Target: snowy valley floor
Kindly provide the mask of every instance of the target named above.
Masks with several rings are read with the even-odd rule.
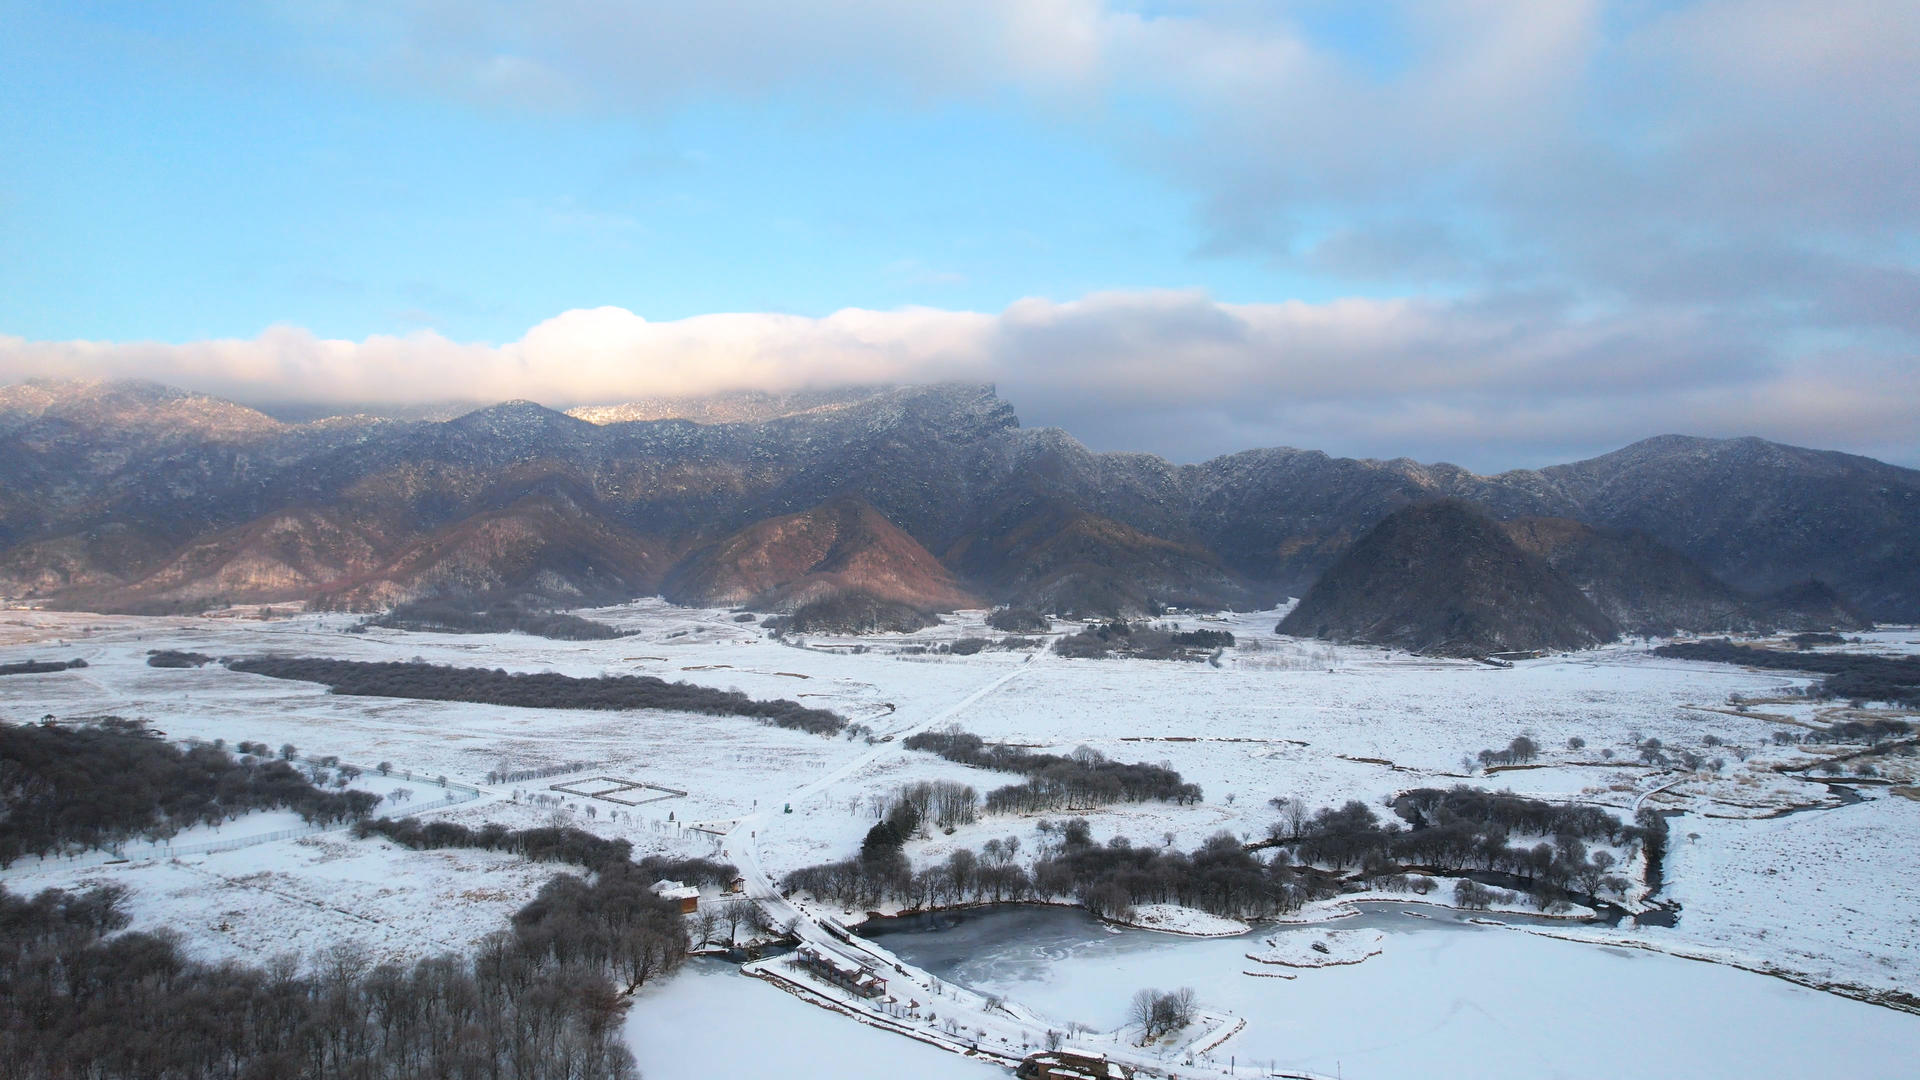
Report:
[[[1858,785],[1854,804],[1774,766],[1819,760],[1829,749],[1771,744],[1774,731],[1804,731],[1837,713],[1791,694],[1808,679],[1651,657],[1642,643],[1520,663],[1510,670],[1274,637],[1272,611],[1184,625],[1233,631],[1241,642],[1214,664],[1066,659],[1028,652],[905,655],[900,649],[992,634],[969,612],[918,635],[780,643],[723,611],[693,611],[650,601],[586,614],[637,633],[600,642],[346,630],[351,616],[145,618],[0,611],[0,661],[85,658],[85,669],[0,678],[0,717],[14,723],[112,714],[143,719],[173,737],[248,739],[366,764],[387,760],[423,790],[402,809],[425,808],[438,775],[482,789],[480,797],[426,815],[521,828],[557,820],[633,841],[636,851],[715,855],[738,818],[767,876],[851,854],[873,822],[871,802],[911,780],[952,779],[986,790],[1013,780],[900,748],[901,734],[954,723],[989,740],[1171,765],[1206,792],[1199,805],[1135,804],[1088,813],[1095,837],[1192,848],[1222,829],[1249,841],[1265,836],[1276,795],[1318,806],[1358,799],[1377,808],[1402,789],[1462,783],[1631,811],[1642,804],[1676,812],[1663,896],[1683,906],[1674,928],[1565,927],[1565,933],[1635,950],[1536,939],[1514,931],[1388,932],[1382,955],[1348,967],[1293,971],[1296,980],[1249,978],[1246,958],[1274,928],[1212,942],[1145,934],[1180,946],[1142,952],[1117,974],[1057,957],[1053,976],[977,986],[1108,1029],[1120,1022],[1112,1007],[1069,991],[1091,981],[1124,997],[1141,984],[1195,986],[1206,1009],[1247,1011],[1251,1023],[1213,1054],[1349,1076],[1450,1075],[1807,1075],[1849,1038],[1914,1053],[1920,1017],[1810,992],[1729,966],[1683,965],[1640,949],[1711,958],[1868,992],[1920,989],[1920,815],[1910,757],[1882,762],[1889,784]],[[200,956],[253,959],[353,940],[383,958],[464,949],[505,922],[556,869],[486,852],[412,852],[331,832],[171,860],[14,866],[0,880],[15,892],[115,880],[130,887],[136,926],[173,926]],[[730,1074],[769,1060],[794,1077],[880,1075],[987,1076],[993,1068],[837,1016],[704,960],[641,995],[627,1022],[644,1071],[655,1080]],[[156,647],[231,657],[266,654],[443,663],[578,675],[647,674],[836,710],[891,741],[821,737],[729,717],[549,710],[333,696],[319,686],[207,668],[153,669],[144,660]],[[907,847],[916,864],[1012,835],[1036,851],[1038,818],[991,817]],[[1699,968],[1701,1015],[1639,1015],[1650,973]],[[603,775],[688,792],[636,807],[551,792],[551,784]],[[1581,1013],[1528,1011],[1543,992],[1562,1001],[1607,1000],[1616,1030],[1548,1031]],[[1546,750],[1533,767],[1470,773],[1462,761],[1526,733]],[[1724,762],[1719,773],[1641,764],[1638,748],[1649,738]],[[1675,1047],[1671,1067],[1621,1056],[1635,1024]],[[488,774],[572,763],[587,767],[538,780],[489,785]],[[1548,1047],[1583,1040],[1611,1071],[1588,1073]],[[1540,992],[1498,991],[1515,972],[1560,973]],[[1920,652],[1907,629],[1868,635],[1877,648]],[[1305,993],[1352,1011],[1260,1005]],[[1846,1057],[1849,1076],[1875,1076],[1892,1057]],[[1369,1030],[1385,1022],[1403,1049],[1367,1051]],[[286,824],[265,820],[224,826],[224,838]],[[1511,1047],[1475,1058],[1465,1048],[1504,1036]],[[1731,1040],[1755,1052],[1715,1058],[1711,1046]],[[1472,991],[1449,992],[1437,976],[1473,981]],[[1305,1035],[1339,1029],[1349,1016],[1348,1042]]]

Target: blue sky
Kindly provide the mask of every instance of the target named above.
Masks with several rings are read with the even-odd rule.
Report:
[[[611,0],[33,4],[0,3],[0,375],[141,375],[252,401],[528,396],[555,403],[862,380],[994,380],[1030,423],[1059,423],[1099,448],[1149,449],[1185,460],[1267,442],[1497,467],[1564,459],[1667,430],[1769,436],[1919,463],[1920,391],[1920,122],[1906,100],[1920,79],[1920,13],[1892,0],[1241,2],[721,0],[702,5]]]
[[[1226,299],[1325,289],[1247,258],[1197,257],[1190,195],[1127,164],[1076,128],[993,93],[962,101],[853,100],[826,90],[748,100],[723,96],[653,105],[632,113],[473,102],[331,79],[301,67],[302,43],[286,24],[230,10],[88,4],[21,10],[0,48],[7,110],[0,136],[25,149],[5,180],[8,238],[38,257],[9,267],[0,324],[23,337],[185,340],[250,336],[277,322],[349,339],[430,327],[462,340],[508,341],[564,309],[614,303],[659,320],[727,310],[825,314],[850,305],[885,308],[914,304],[996,310],[1026,295],[1070,297],[1109,288],[1202,287]]]

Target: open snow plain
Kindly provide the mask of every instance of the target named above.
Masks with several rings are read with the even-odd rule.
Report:
[[[1632,811],[1645,804],[1674,814],[1663,898],[1682,905],[1675,927],[1569,925],[1549,932],[1598,944],[1550,941],[1520,930],[1389,932],[1382,957],[1272,980],[1240,974],[1265,933],[1207,944],[1169,936],[1148,965],[1112,972],[1060,965],[1051,985],[1194,985],[1205,1009],[1250,1021],[1182,1076],[1251,1060],[1326,1074],[1464,1076],[1592,1075],[1554,1048],[1573,1040],[1604,1047],[1635,1032],[1581,1027],[1593,1001],[1715,1000],[1717,1019],[1659,1025],[1630,1062],[1612,1053],[1613,1073],[1804,1076],[1809,1054],[1714,1055],[1719,1044],[1769,1047],[1796,1014],[1807,1047],[1839,1039],[1874,1051],[1829,1061],[1856,1076],[1905,1075],[1920,1046],[1920,1016],[1797,988],[1755,970],[1863,996],[1920,989],[1920,816],[1910,758],[1876,759],[1882,779],[1836,791],[1775,767],[1816,763],[1846,747],[1773,746],[1773,732],[1814,730],[1846,712],[1792,697],[1808,679],[1653,657],[1638,643],[1496,668],[1274,637],[1274,611],[1192,623],[1238,635],[1216,663],[1060,659],[1045,652],[905,653],[988,632],[972,612],[915,635],[778,642],[728,614],[643,602],[584,614],[633,633],[607,642],[557,642],[515,635],[347,634],[352,616],[140,618],[18,611],[0,613],[0,662],[85,658],[88,668],[0,678],[0,716],[12,722],[112,714],[143,719],[174,737],[260,741],[366,765],[384,761],[424,790],[396,809],[468,823],[569,824],[633,840],[636,851],[723,855],[774,880],[796,867],[852,855],[874,820],[871,803],[909,780],[958,779],[984,791],[1012,780],[900,748],[904,735],[955,724],[990,740],[1168,764],[1206,792],[1198,805],[1132,804],[1087,812],[1095,837],[1191,847],[1223,829],[1247,841],[1264,837],[1278,795],[1315,807],[1359,799],[1376,807],[1404,788],[1463,783]],[[500,926],[557,868],[478,851],[414,852],[329,832],[168,859],[15,866],[0,877],[13,892],[117,880],[131,889],[136,926],[172,925],[201,956],[253,958],[350,940],[396,958],[463,948]],[[732,717],[533,709],[329,695],[321,686],[206,668],[153,669],[144,661],[158,647],[232,657],[268,654],[437,663],[576,675],[647,674],[837,710],[874,737],[819,737]],[[628,1020],[642,1068],[655,1080],[714,1075],[714,1047],[758,1015],[768,1051],[745,1056],[802,1075],[854,1074],[804,1063],[895,1052],[925,1075],[984,1076],[989,1067],[816,1008],[763,983],[708,964],[641,992]],[[907,846],[916,863],[1010,835],[1039,848],[1038,818],[992,817]],[[687,792],[633,807],[550,791],[553,783],[607,776]],[[1105,998],[1060,999],[1030,979],[1038,1013],[1073,1004],[1076,1018],[1107,1029],[1120,1019]],[[1526,733],[1546,750],[1535,763],[1486,773],[1473,758]],[[583,768],[535,780],[490,785],[487,775],[570,764]],[[1261,996],[1353,1003],[1349,1012],[1260,1005]],[[435,807],[439,777],[480,789],[479,797]],[[1870,647],[1912,652],[1912,630],[1868,635]],[[1407,1050],[1370,1054],[1382,1024],[1407,1035]],[[1684,979],[1685,964],[1638,949],[1726,962]],[[1641,762],[1648,738],[1674,751],[1666,765]],[[1018,996],[1024,983],[981,978],[980,991]],[[221,837],[274,831],[244,820],[224,826]],[[1511,1042],[1498,1053],[1466,1053],[1497,1034]],[[1681,749],[1702,755],[1699,769],[1672,762]]]

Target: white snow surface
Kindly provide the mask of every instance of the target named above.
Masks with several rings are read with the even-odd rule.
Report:
[[[1261,964],[1298,968],[1316,968],[1356,964],[1381,953],[1387,936],[1377,929],[1353,929],[1300,928],[1272,935],[1263,940],[1260,947],[1247,953],[1247,958]]]
[[[1246,933],[1249,927],[1245,922],[1174,904],[1145,904],[1135,906],[1123,921],[1128,926],[1198,937],[1227,937]]]
[[[1249,842],[1265,836],[1277,795],[1318,807],[1357,798],[1384,816],[1395,792],[1460,783],[1609,807],[1626,817],[1642,803],[1677,812],[1663,895],[1683,905],[1677,927],[1566,930],[1633,949],[1552,942],[1545,953],[1511,930],[1449,935],[1412,949],[1395,936],[1381,958],[1292,980],[1243,978],[1250,939],[1199,941],[1153,935],[1188,951],[1142,977],[1203,987],[1203,1005],[1239,1008],[1255,990],[1207,992],[1207,980],[1285,988],[1356,985],[1267,1012],[1220,1048],[1348,1075],[1429,1075],[1451,1053],[1487,1064],[1485,1075],[1589,1075],[1543,1048],[1526,1001],[1548,992],[1604,999],[1637,1044],[1727,1029],[1734,1011],[1779,994],[1802,1019],[1751,1034],[1754,1057],[1858,1076],[1884,1075],[1870,1061],[1818,1055],[1867,1034],[1886,1047],[1907,1047],[1920,1021],[1731,968],[1658,959],[1644,949],[1696,955],[1874,991],[1920,988],[1920,804],[1895,792],[1915,784],[1911,757],[1881,762],[1896,787],[1862,787],[1860,804],[1770,818],[1787,807],[1836,804],[1823,788],[1775,770],[1818,763],[1829,750],[1771,745],[1774,731],[1802,732],[1836,710],[1794,695],[1810,678],[1653,657],[1638,643],[1519,663],[1511,670],[1274,637],[1272,611],[1205,623],[1240,636],[1221,664],[1067,660],[1036,653],[902,656],[894,648],[993,634],[973,611],[916,634],[779,643],[724,611],[679,609],[654,600],[584,613],[638,633],[612,641],[556,642],[519,635],[345,634],[352,616],[142,618],[29,611],[0,611],[0,661],[84,657],[89,668],[0,679],[0,718],[14,722],[111,714],[140,718],[174,737],[249,739],[366,765],[386,760],[420,784],[440,775],[485,789],[482,798],[426,815],[519,828],[558,821],[633,841],[637,851],[708,855],[748,845],[768,876],[852,853],[871,824],[873,800],[912,780],[953,779],[985,791],[1014,780],[901,749],[904,734],[952,723],[990,739],[1062,752],[1086,745],[1114,759],[1165,762],[1206,791],[1199,805],[1117,805],[1086,814],[1096,839],[1192,848],[1221,830]],[[458,950],[497,928],[559,868],[486,852],[411,852],[333,832],[179,860],[108,866],[14,866],[0,880],[15,892],[115,879],[131,887],[136,926],[173,926],[199,956],[252,958],[355,941],[384,959]],[[207,668],[150,669],[144,659],[154,649],[444,663],[579,675],[650,674],[837,710],[888,741],[819,737],[729,717],[530,709],[328,695],[324,687]],[[817,1076],[804,1059],[745,1047],[791,1046],[793,1055],[866,1040],[930,1075],[982,1075],[983,1066],[825,1012],[767,985],[700,965],[638,1000],[628,1021],[649,1076],[736,1075],[702,1053]],[[1013,835],[1026,859],[1042,845],[1036,817],[995,817],[908,845],[916,864]],[[689,793],[633,807],[548,790],[554,783],[597,777],[644,782]],[[1352,1016],[1402,1016],[1351,1056],[1329,1061],[1309,1036],[1318,1027],[1356,1031]],[[1461,760],[1526,733],[1545,749],[1535,766],[1485,774]],[[1697,977],[1698,1006],[1639,1012],[1637,985],[1656,972],[1661,979]],[[1723,761],[1720,773],[1641,763],[1637,746],[1647,738]],[[751,1043],[699,1008],[766,1014],[775,1043]],[[486,773],[570,763],[588,768],[537,780],[487,786]],[[1730,1059],[1662,1064],[1664,1075],[1739,1075]],[[1913,653],[1920,636],[1910,629],[1871,634],[1865,647]],[[222,825],[221,838],[287,824],[271,814]],[[1123,998],[1141,983],[1086,973]],[[1774,1046],[1796,1030],[1808,1049]]]

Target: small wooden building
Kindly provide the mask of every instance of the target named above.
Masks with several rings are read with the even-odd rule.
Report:
[[[882,997],[886,994],[887,981],[869,966],[856,963],[818,945],[806,942],[797,949],[794,956],[797,963],[812,974],[851,993],[869,999]]]
[[[677,881],[664,879],[655,883],[651,888],[654,893],[665,899],[679,903],[681,914],[692,914],[698,911],[699,895],[699,888]]]

